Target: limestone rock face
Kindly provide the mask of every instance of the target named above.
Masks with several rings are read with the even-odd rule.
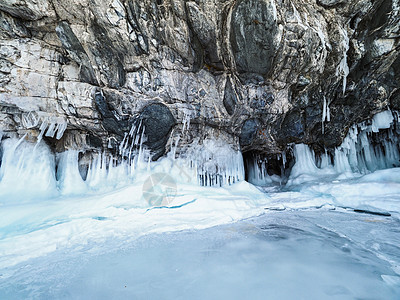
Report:
[[[215,135],[223,137],[236,148],[268,154],[281,153],[289,143],[307,143],[320,150],[332,148],[340,144],[352,124],[358,123],[387,108],[400,110],[400,55],[400,1],[342,0],[206,0],[198,1],[176,0],[44,0],[28,1],[2,0],[0,4],[0,130],[5,136],[38,136],[52,126],[58,128],[55,135],[44,134],[44,139],[57,151],[74,148],[86,151],[103,151],[118,152],[118,146],[138,118],[145,124],[147,143],[157,160],[165,152],[190,118],[190,128],[179,140],[178,150],[191,141]],[[322,120],[324,101],[330,112],[330,119]]]

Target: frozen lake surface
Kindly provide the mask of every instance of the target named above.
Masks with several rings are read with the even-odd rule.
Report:
[[[400,223],[397,218],[357,213],[342,209],[331,210],[323,208],[294,211],[268,211],[263,215],[234,223],[201,230],[188,230],[159,234],[151,234],[135,239],[109,239],[100,243],[91,243],[66,250],[58,249],[48,255],[32,259],[8,269],[9,277],[0,281],[0,299],[233,299],[300,299],[398,299],[400,292],[400,278],[398,273],[400,258]]]

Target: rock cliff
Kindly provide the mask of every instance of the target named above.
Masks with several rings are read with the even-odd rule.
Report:
[[[0,130],[4,136],[25,136],[29,139],[43,138],[57,152],[72,149],[118,153],[118,147],[135,122],[140,119],[144,125],[147,145],[152,151],[154,161],[167,152],[175,136],[181,132],[184,123],[190,120],[190,131],[180,137],[177,153],[194,140],[217,135],[244,153],[257,153],[268,156],[280,153],[291,143],[304,143],[312,145],[316,152],[335,148],[342,142],[350,127],[388,108],[400,111],[400,0],[199,0],[195,1],[173,0],[2,0],[0,4]]]

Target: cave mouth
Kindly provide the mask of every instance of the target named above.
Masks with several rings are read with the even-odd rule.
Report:
[[[281,153],[273,154],[267,154],[257,151],[251,150],[243,153],[243,157],[245,174],[245,180],[255,185],[261,186],[278,183],[281,184],[286,183],[292,167],[294,163],[294,159],[292,151],[285,151]]]

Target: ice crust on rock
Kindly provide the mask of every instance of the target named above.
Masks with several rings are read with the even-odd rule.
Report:
[[[349,130],[347,135],[340,146],[335,149],[331,154],[327,152],[316,155],[312,149],[307,145],[303,144],[297,144],[292,146],[295,163],[290,172],[287,184],[294,185],[309,181],[317,181],[321,179],[321,176],[330,177],[353,177],[383,169],[396,167],[400,167],[400,141],[398,129],[398,112],[393,112],[388,109],[373,116],[371,120],[352,126]],[[267,170],[267,160],[262,161],[256,158],[248,168],[248,177],[250,182],[257,185],[266,185],[276,182],[283,182],[282,177],[280,180],[268,175]],[[328,120],[329,110],[324,99],[324,110],[323,119]],[[286,167],[281,161],[283,170]]]

